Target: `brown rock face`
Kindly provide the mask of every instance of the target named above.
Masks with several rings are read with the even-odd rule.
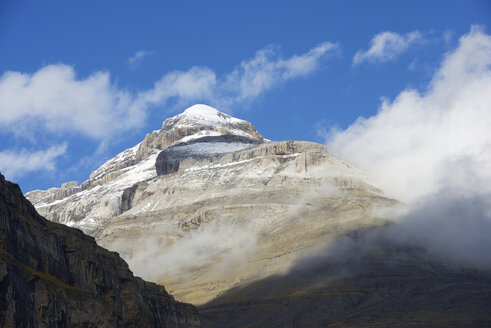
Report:
[[[23,196],[17,185],[7,181],[0,174],[0,327],[196,327],[200,325],[197,310],[191,305],[177,302],[165,291],[164,287],[134,277],[127,264],[115,253],[98,246],[93,238],[83,234],[80,230],[47,221],[36,212],[34,208]]]
[[[122,196],[122,212],[124,212],[132,208],[132,204],[136,193],[138,191],[144,190],[148,185],[147,183],[143,182],[139,182],[124,190]]]

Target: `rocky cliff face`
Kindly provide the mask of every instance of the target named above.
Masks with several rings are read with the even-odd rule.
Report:
[[[165,291],[164,287],[134,277],[128,266],[117,254],[106,250],[98,246],[93,238],[83,234],[80,230],[71,228],[45,220],[23,196],[18,186],[7,181],[0,174],[0,327],[199,327],[199,318],[196,310],[193,306],[177,302]]]

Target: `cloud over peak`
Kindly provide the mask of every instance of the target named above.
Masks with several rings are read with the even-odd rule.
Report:
[[[358,50],[353,58],[353,65],[358,65],[364,62],[377,63],[392,61],[396,59],[401,54],[407,50],[412,45],[423,40],[422,34],[418,31],[414,31],[403,35],[394,32],[386,31],[376,34],[372,39],[370,48],[367,50]]]
[[[425,92],[408,89],[403,91],[392,101],[385,100],[376,115],[368,118],[360,118],[345,131],[333,131],[326,143],[332,152],[362,168],[373,179],[374,183],[389,195],[405,202],[405,214],[398,216],[397,240],[405,239],[425,245],[429,252],[459,262],[491,268],[491,260],[489,256],[491,227],[491,137],[490,129],[491,123],[491,36],[478,27],[473,27],[470,32],[461,37],[457,48],[446,56]]]

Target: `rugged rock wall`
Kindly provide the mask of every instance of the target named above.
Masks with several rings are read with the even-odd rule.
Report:
[[[0,174],[0,327],[199,327],[198,313],[192,305],[177,302],[165,291],[164,287],[134,277],[127,264],[115,253],[98,246],[93,238],[83,234],[80,230],[47,221],[37,213],[32,205],[25,199],[17,185],[7,181]]]

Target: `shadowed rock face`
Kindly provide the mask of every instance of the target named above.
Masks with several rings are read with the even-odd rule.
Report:
[[[189,142],[184,142],[168,148],[159,153],[155,163],[157,175],[161,175],[173,173],[179,171],[182,162],[186,161],[187,166],[190,167],[197,162],[206,161],[210,164],[217,162],[221,156],[232,151],[245,149],[262,143],[262,141],[241,136],[231,135],[222,135],[220,136],[211,136],[205,137]]]
[[[177,302],[165,291],[164,287],[134,277],[127,264],[115,253],[98,246],[93,238],[83,234],[80,230],[47,221],[37,213],[32,205],[25,199],[17,185],[7,181],[0,174],[0,327],[199,327],[198,313],[192,305]]]
[[[122,196],[121,202],[122,212],[124,212],[132,208],[133,203],[136,192],[140,190],[144,190],[147,186],[148,184],[144,182],[139,182],[124,190]]]
[[[203,327],[473,327],[491,327],[491,273],[463,267],[445,265],[433,258],[428,257],[422,249],[400,245],[384,241],[378,241],[373,245],[351,240],[349,246],[335,253],[303,259],[287,274],[273,276],[238,288],[232,289],[199,308]]]

